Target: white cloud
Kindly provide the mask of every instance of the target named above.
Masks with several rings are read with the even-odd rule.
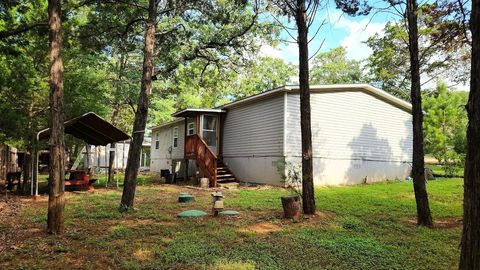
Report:
[[[347,57],[350,59],[361,60],[367,58],[372,52],[370,48],[365,44],[363,43],[371,36],[378,33],[378,34],[383,35],[383,30],[386,22],[382,23],[372,22],[371,23],[369,18],[365,18],[359,21],[355,21],[345,15],[338,12],[334,12],[336,13],[331,17],[337,18],[331,22],[333,28],[339,28],[347,30],[348,34],[341,40],[340,45],[346,48],[347,52]]]
[[[286,54],[285,58],[287,62],[288,62],[291,64],[298,65],[299,61],[299,51],[297,43],[288,43],[284,49],[284,53]]]
[[[261,45],[259,55],[259,56],[263,57],[267,57],[278,58],[283,59],[283,52],[279,48],[266,44]]]

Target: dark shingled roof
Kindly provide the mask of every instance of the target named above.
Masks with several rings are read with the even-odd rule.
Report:
[[[93,112],[90,112],[70,120],[64,123],[64,129],[65,133],[70,134],[77,138],[82,140],[91,145],[106,145],[113,142],[123,141],[130,139],[130,136],[125,133]],[[50,138],[50,128],[42,130],[38,134],[38,140],[44,140]]]

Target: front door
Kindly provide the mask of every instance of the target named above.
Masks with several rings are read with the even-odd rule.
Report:
[[[201,135],[203,139],[206,143],[211,149],[213,153],[217,154],[218,132],[218,119],[217,115],[202,115],[201,120]]]

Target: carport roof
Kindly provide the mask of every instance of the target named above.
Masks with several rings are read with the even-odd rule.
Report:
[[[88,112],[88,113],[72,119],[64,123],[64,129],[65,133],[70,134],[75,137],[82,140],[91,145],[106,145],[113,142],[124,141],[130,139],[130,136],[122,131],[93,112]],[[44,140],[50,138],[50,128],[39,131],[37,135],[38,140]]]

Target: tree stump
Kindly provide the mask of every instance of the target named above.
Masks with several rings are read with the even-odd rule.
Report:
[[[300,209],[300,205],[299,201],[300,199],[298,195],[292,195],[288,196],[282,196],[281,199],[284,212],[284,218],[299,218],[301,215]]]
[[[429,168],[425,168],[425,174],[426,180],[435,180],[435,177],[432,170]]]

